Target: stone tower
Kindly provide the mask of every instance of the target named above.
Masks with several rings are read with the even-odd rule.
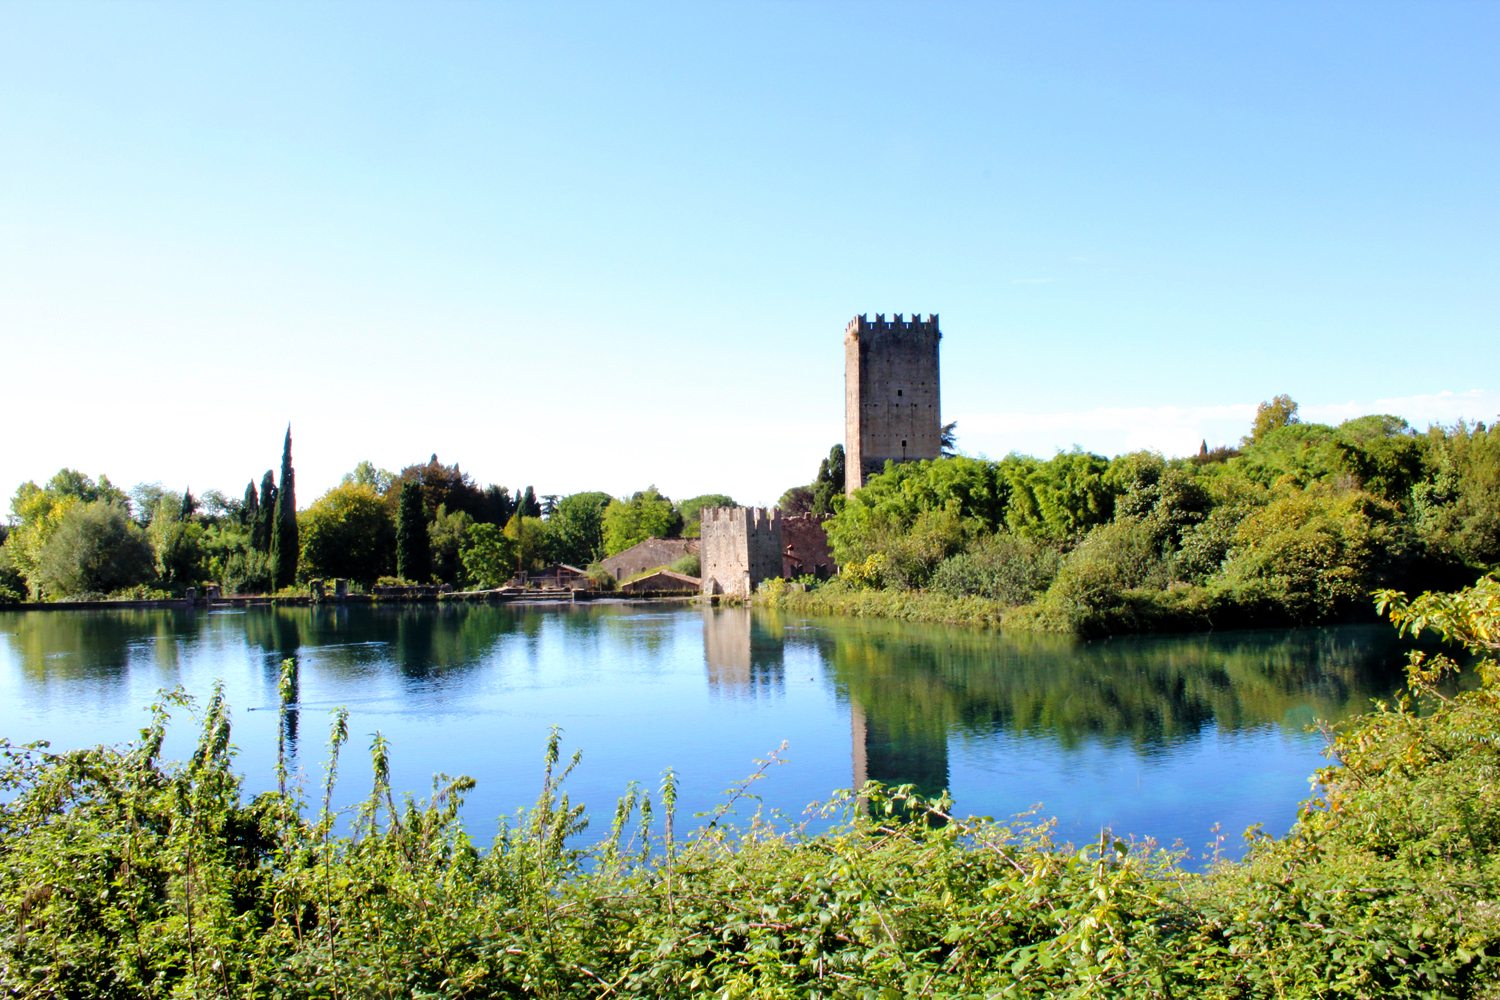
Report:
[[[900,313],[889,322],[879,313],[872,322],[861,314],[848,324],[845,335],[846,381],[846,493],[859,488],[866,477],[882,470],[887,459],[899,462],[936,458],[940,456],[939,333],[938,316],[931,313],[924,322],[917,313],[907,322]]]
[[[700,570],[702,593],[706,595],[725,595],[748,598],[762,580],[781,576],[783,571],[782,515],[779,508],[736,507],[702,508],[700,512],[701,525]]]

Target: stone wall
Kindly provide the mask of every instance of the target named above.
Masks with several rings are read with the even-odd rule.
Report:
[[[923,320],[915,313],[909,322],[899,313],[889,322],[879,313],[873,322],[860,314],[846,327],[846,492],[854,492],[868,475],[880,472],[887,460],[899,462],[938,458],[941,451],[939,373],[939,343],[941,336],[936,313]]]
[[[615,555],[601,561],[601,566],[619,581],[647,570],[670,565],[686,554],[695,554],[699,552],[699,539],[663,539],[651,537]]]
[[[807,574],[826,580],[836,574],[837,570],[824,525],[832,515],[824,514],[803,514],[782,516],[783,569],[780,575],[789,580]]]
[[[701,540],[700,561],[703,593],[748,597],[762,580],[781,576],[783,567],[782,516],[778,508],[716,507],[701,511]]]

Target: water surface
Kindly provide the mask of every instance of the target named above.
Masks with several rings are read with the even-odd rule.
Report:
[[[669,765],[681,774],[685,810],[704,811],[785,740],[785,761],[754,786],[766,805],[800,817],[806,804],[870,778],[951,792],[961,812],[1007,817],[1039,803],[1069,839],[1088,839],[1101,829],[1201,849],[1218,822],[1237,848],[1239,831],[1258,822],[1277,835],[1289,828],[1325,742],[1309,725],[1359,712],[1397,687],[1407,642],[1377,625],[1132,638],[1082,643],[1064,637],[855,619],[803,619],[749,610],[615,604],[564,608],[443,605],[266,609],[226,612],[143,610],[0,613],[0,736],[65,748],[134,739],[158,690],[180,685],[202,701],[218,678],[227,686],[247,790],[273,787],[277,675],[283,657],[299,663],[298,709],[290,722],[295,761],[315,782],[321,773],[330,709],[347,706],[352,736],[341,798],[357,798],[369,780],[363,751],[377,729],[392,742],[395,787],[423,793],[439,771],[478,779],[464,816],[477,841],[488,842],[499,816],[531,802],[540,788],[540,754],[550,726],[562,726],[564,749],[582,748],[584,761],[569,782],[574,800],[589,803],[601,829],[628,780],[655,787]],[[182,756],[193,740],[192,720],[181,719],[168,748]]]

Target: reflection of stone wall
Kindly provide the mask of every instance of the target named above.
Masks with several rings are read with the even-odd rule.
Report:
[[[703,509],[701,513],[701,573],[703,593],[748,597],[762,580],[780,576],[782,572],[782,516],[778,508],[717,507]]]
[[[929,732],[909,729],[897,730],[885,724],[876,708],[868,715],[858,703],[851,702],[851,718],[853,786],[857,790],[867,780],[877,781],[888,787],[904,784],[914,784],[916,793],[933,798],[949,787],[947,730]]]
[[[704,649],[709,687],[717,694],[724,689],[743,689],[749,685],[751,661],[751,611],[746,607],[727,607],[716,610],[705,606],[703,611],[704,623]]]
[[[756,622],[750,609],[742,607],[704,608],[703,613],[705,663],[709,688],[714,694],[734,697],[753,696],[783,689],[785,681],[784,640],[779,632],[769,632]]]

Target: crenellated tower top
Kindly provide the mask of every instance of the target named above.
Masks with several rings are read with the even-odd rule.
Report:
[[[894,314],[893,319],[887,320],[885,314],[876,314],[873,321],[869,319],[867,314],[860,314],[850,321],[846,327],[846,339],[855,338],[864,333],[928,333],[941,337],[937,314],[929,314],[925,322],[919,313],[913,313],[910,320],[905,319],[904,314]]]

